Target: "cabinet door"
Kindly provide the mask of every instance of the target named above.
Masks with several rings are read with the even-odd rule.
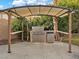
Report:
[[[47,36],[47,42],[51,43],[54,42],[54,34],[52,33],[48,33]]]

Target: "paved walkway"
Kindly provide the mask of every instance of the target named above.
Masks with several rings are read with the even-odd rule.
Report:
[[[71,53],[66,52],[68,51],[68,44],[62,43],[58,42],[60,43],[55,42],[57,43],[34,43],[20,42],[22,43],[13,44],[12,47],[12,53],[10,54],[7,53],[7,45],[4,45],[0,46],[0,59],[79,59],[79,47],[78,46],[74,46],[73,44],[72,48],[73,52]]]

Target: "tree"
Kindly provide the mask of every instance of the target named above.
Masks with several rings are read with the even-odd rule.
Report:
[[[12,26],[12,31],[21,31],[22,29],[22,23],[23,21],[23,25],[26,29],[27,26],[27,22],[28,23],[26,19],[22,17],[17,17],[13,19]]]
[[[73,15],[72,20],[73,20],[72,29],[73,29],[72,32],[76,32],[77,33],[78,32],[79,34],[79,10],[78,12],[79,8],[79,0],[60,0],[60,4],[59,2],[58,6],[61,6],[73,9],[75,12]]]
[[[44,28],[48,28],[50,30],[54,29],[53,28],[53,18],[49,16],[39,16],[41,17],[36,17],[32,19],[31,24],[32,22],[32,26],[43,26]]]
[[[59,6],[63,6],[69,8],[75,9],[79,9],[79,0],[60,0],[60,3],[58,3]]]

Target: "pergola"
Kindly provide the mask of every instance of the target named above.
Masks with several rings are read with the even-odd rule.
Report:
[[[47,5],[26,5],[28,6],[24,6],[9,8],[4,10],[0,10],[0,13],[4,13],[8,15],[8,53],[11,53],[11,23],[10,25],[11,20],[11,16],[15,16],[15,17],[19,16],[22,17],[35,16],[35,15],[40,16],[38,15],[43,16],[41,15],[52,16],[53,17],[54,29],[54,34],[57,38],[58,28],[58,24],[57,26],[58,22],[57,19],[58,21],[58,17],[63,17],[67,15],[69,16],[69,29],[68,27],[69,31],[67,32],[63,32],[64,34],[68,34],[69,40],[68,38],[69,42],[69,51],[67,52],[71,53],[71,44],[72,32],[71,34],[72,28],[72,10],[67,8],[57,6]]]

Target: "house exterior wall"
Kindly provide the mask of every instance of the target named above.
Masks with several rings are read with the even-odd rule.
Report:
[[[0,19],[0,40],[7,40],[8,38],[8,20],[2,19]],[[12,35],[12,39],[17,38],[17,35]],[[12,24],[12,21],[11,22]]]
[[[0,19],[0,40],[7,39],[8,39],[8,20]]]

